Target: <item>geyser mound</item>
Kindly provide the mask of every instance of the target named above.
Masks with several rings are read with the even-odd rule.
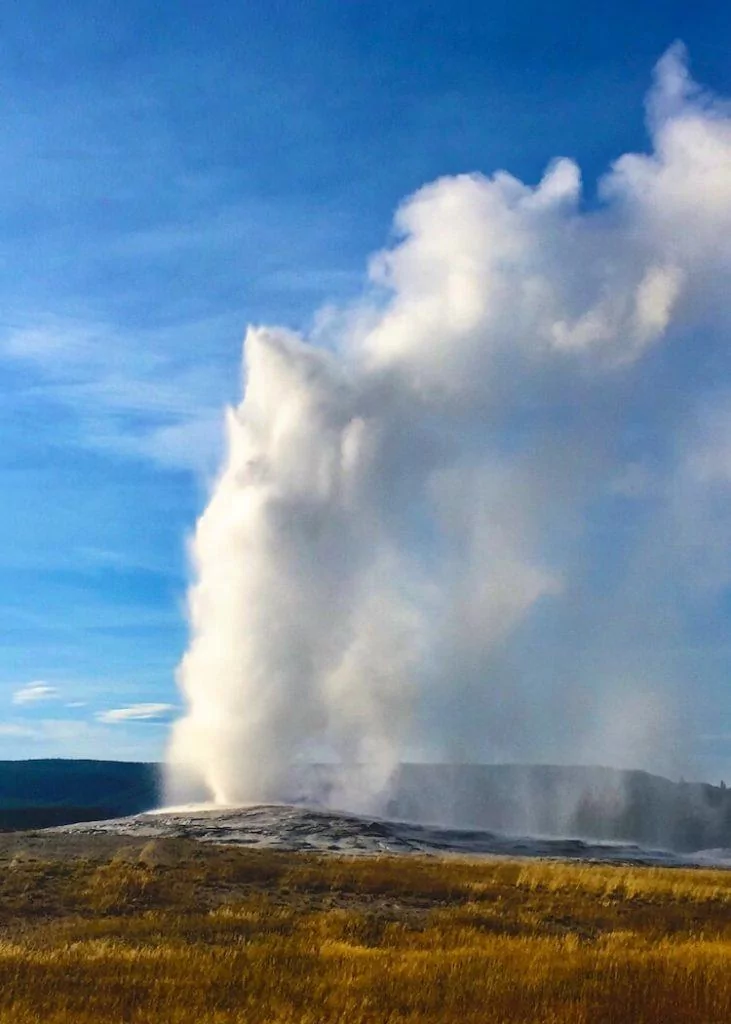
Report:
[[[277,804],[230,808],[191,810],[164,810],[122,819],[65,826],[50,831],[87,835],[110,834],[149,840],[192,839],[202,842],[307,853],[352,855],[413,854],[559,858],[606,862],[666,866],[702,864],[724,866],[731,864],[731,849],[717,849],[684,855],[660,849],[646,849],[637,844],[564,838],[505,836],[482,829],[458,829],[355,815],[348,813]]]

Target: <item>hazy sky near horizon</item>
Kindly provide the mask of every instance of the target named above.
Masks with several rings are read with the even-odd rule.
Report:
[[[0,153],[0,386],[2,390],[0,468],[0,757],[79,756],[159,759],[178,700],[173,674],[185,646],[186,538],[202,508],[220,457],[223,407],[239,398],[241,343],[247,323],[272,322],[307,331],[323,304],[345,302],[361,294],[368,257],[388,241],[394,209],[421,185],[445,174],[504,169],[533,185],[556,156],[570,156],[582,168],[586,204],[595,203],[595,182],[620,154],[648,149],[643,106],[655,63],[676,38],[687,44],[694,78],[718,94],[731,95],[731,25],[723,3],[622,3],[607,11],[579,3],[305,2],[50,3],[45,0],[2,12],[0,76],[4,101]],[[694,667],[709,711],[699,717],[695,755],[699,773],[713,776],[731,763],[731,709],[726,710],[731,603],[698,632]]]

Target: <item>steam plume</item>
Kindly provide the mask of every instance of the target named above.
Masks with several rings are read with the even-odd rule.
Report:
[[[220,803],[287,798],[297,789],[301,763],[326,758],[369,768],[349,775],[351,804],[381,791],[396,763],[405,756],[458,759],[536,758],[660,764],[662,752],[676,744],[678,663],[668,655],[668,636],[683,636],[695,595],[725,584],[729,575],[704,516],[731,481],[731,460],[697,424],[711,415],[731,424],[730,406],[707,368],[727,364],[722,334],[729,321],[728,273],[731,268],[731,121],[727,107],[702,93],[689,78],[681,45],[661,59],[647,105],[652,152],[622,156],[601,180],[597,203],[583,201],[578,167],[568,158],[554,161],[534,188],[503,172],[442,178],[409,197],[396,214],[396,242],[370,262],[368,297],[353,309],[323,313],[310,340],[277,328],[250,328],[244,341],[245,393],[240,407],[228,411],[228,457],[191,545],[195,576],[189,599],[191,641],[178,675],[188,712],[174,727],[170,751],[171,798],[204,792]],[[714,566],[718,580],[701,579],[704,564]]]

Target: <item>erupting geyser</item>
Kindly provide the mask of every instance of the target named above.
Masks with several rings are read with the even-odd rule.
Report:
[[[169,759],[170,800],[206,795],[221,803],[288,799],[301,788],[299,765],[333,759],[346,766],[339,802],[358,808],[380,793],[401,758],[586,760],[662,767],[661,752],[675,745],[678,659],[669,659],[667,638],[688,635],[695,593],[714,589],[702,567],[720,572],[718,550],[703,518],[731,479],[731,398],[717,387],[716,370],[726,357],[731,261],[731,124],[728,108],[700,92],[687,75],[682,48],[675,46],[660,62],[648,105],[653,152],[621,156],[600,183],[597,203],[582,203],[579,169],[568,158],[554,162],[533,188],[504,173],[444,178],[421,189],[398,210],[395,245],[371,261],[369,293],[356,307],[323,315],[310,341],[280,329],[251,328],[245,340],[245,399],[228,414],[228,459],[191,544],[195,577],[189,596],[191,641],[178,675],[187,710],[173,730]]]

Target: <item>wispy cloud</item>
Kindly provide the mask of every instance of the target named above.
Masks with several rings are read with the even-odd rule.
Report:
[[[175,710],[174,705],[165,703],[139,703],[126,707],[106,710],[96,714],[97,720],[106,724],[115,724],[128,721],[146,721],[167,719]]]
[[[158,730],[152,729],[128,730],[99,722],[79,719],[40,719],[31,723],[21,720],[0,721],[0,757],[12,759],[34,757],[89,758],[104,760],[157,760],[160,756]]]
[[[34,681],[14,691],[12,698],[13,704],[20,705],[29,704],[58,699],[59,695],[58,688],[42,681]]]
[[[230,341],[241,326],[206,321],[139,333],[134,337],[106,325],[54,319],[40,326],[12,329],[0,338],[0,361],[24,366],[30,376],[21,391],[28,401],[44,400],[65,408],[73,416],[64,441],[83,448],[92,448],[125,458],[145,459],[165,468],[209,472],[217,462],[222,434],[220,407],[227,397],[229,376],[224,368],[200,356],[204,352],[210,353],[209,337],[220,331]]]
[[[0,737],[32,739],[37,737],[37,732],[32,728],[15,723],[0,723]]]

